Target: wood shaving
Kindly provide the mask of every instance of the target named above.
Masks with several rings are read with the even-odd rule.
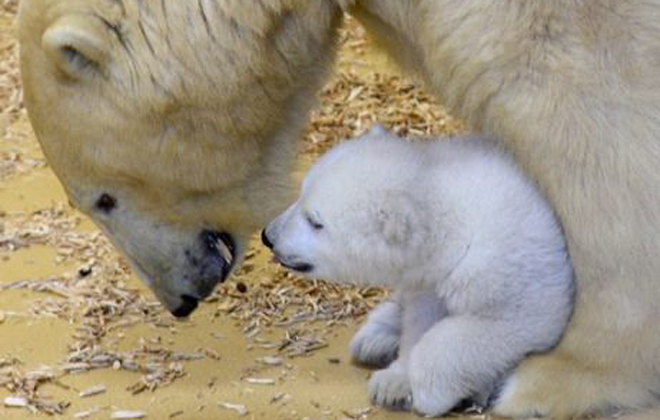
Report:
[[[97,407],[92,408],[94,409],[79,412],[75,413],[73,417],[77,419],[81,419],[88,418],[100,411],[101,410]]]
[[[139,411],[115,411],[114,413],[113,411],[111,418],[114,419],[140,419],[145,418],[147,414],[145,412]]]
[[[247,382],[252,384],[265,385],[274,385],[276,381],[274,380],[276,379],[268,378],[261,378],[250,377],[243,379]]]
[[[267,366],[279,366],[283,363],[283,359],[281,357],[273,356],[264,356],[266,357],[261,357],[257,359],[257,362],[263,364]]]
[[[215,360],[220,360],[222,359],[218,352],[217,352],[214,350],[209,348],[205,348],[207,349],[204,349],[204,355],[209,358]]]
[[[279,403],[286,404],[292,398],[290,394],[282,393],[278,393],[271,398],[270,403],[273,404]]]
[[[107,388],[103,385],[97,385],[79,393],[79,397],[84,398],[85,398],[102,394],[106,392]]]
[[[248,408],[244,405],[240,404],[236,404],[225,402],[221,402],[220,401],[219,406],[228,410],[234,411],[237,415],[242,417],[247,415],[249,413]]]
[[[28,405],[28,400],[22,397],[8,397],[4,399],[4,405],[7,407],[27,407]]]

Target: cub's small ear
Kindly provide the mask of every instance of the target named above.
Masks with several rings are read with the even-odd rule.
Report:
[[[399,193],[394,192],[382,194],[376,217],[380,232],[387,243],[393,246],[400,246],[409,243],[415,233],[419,228],[422,222],[419,214],[422,209],[411,197],[404,193]]]
[[[104,29],[87,17],[74,15],[64,17],[55,22],[51,27],[46,30],[42,38],[42,47],[55,66],[65,75],[73,79],[78,80],[93,76],[102,70],[109,58],[110,54]]]
[[[384,136],[388,134],[388,132],[385,127],[381,124],[379,123],[375,123],[369,130],[367,134],[370,136]]]
[[[339,0],[338,2],[341,8],[346,12],[348,12],[355,4],[356,0]]]

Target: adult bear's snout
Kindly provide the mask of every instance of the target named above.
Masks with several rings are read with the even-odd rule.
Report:
[[[198,236],[194,244],[184,250],[185,263],[183,270],[171,276],[170,287],[161,297],[167,308],[176,318],[186,317],[196,310],[200,302],[213,293],[216,286],[226,280],[235,264],[237,257],[237,248],[236,243],[231,235],[223,232],[208,230],[203,230]]]
[[[202,300],[211,294],[218,283],[224,282],[229,275],[235,263],[236,257],[236,246],[234,240],[231,235],[223,232],[204,230],[200,235],[201,246],[196,249],[186,251],[186,255],[188,267],[188,273],[184,276],[193,284],[195,292],[188,296],[198,300]],[[188,298],[188,306],[191,306],[191,300]]]

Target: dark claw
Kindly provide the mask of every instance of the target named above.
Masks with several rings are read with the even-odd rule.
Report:
[[[388,406],[389,409],[395,411],[410,411],[412,407],[412,396],[406,396],[408,397],[403,397],[395,400],[390,406]]]

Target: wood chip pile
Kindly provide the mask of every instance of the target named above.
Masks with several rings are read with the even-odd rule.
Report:
[[[365,58],[365,51],[370,43],[363,27],[359,26],[354,20],[349,18],[340,38],[340,52],[338,57],[337,70],[332,78],[321,92],[319,106],[313,112],[303,146],[304,152],[317,157],[339,141],[359,135],[366,131],[375,123],[379,123],[400,136],[408,137],[435,136],[453,136],[467,131],[464,124],[450,115],[437,101],[409,78],[400,76],[397,71],[391,72],[374,71],[370,58]],[[385,62],[391,67],[395,64]]]
[[[0,41],[0,103],[3,105],[0,108],[4,118],[6,114],[16,118],[23,108],[20,87],[20,76],[18,66],[18,46],[14,39],[10,37],[3,37]],[[2,0],[0,7],[0,17],[4,17],[1,22],[11,22],[11,17],[16,15],[18,2],[17,0]]]
[[[3,141],[26,141],[26,133],[11,129],[11,124],[19,118],[24,113],[20,83],[20,75],[18,65],[18,46],[13,37],[3,35],[0,39],[0,135]],[[10,150],[6,151],[2,150],[0,154],[0,180],[13,175],[25,173],[35,167],[44,166],[44,160],[24,156],[18,151]],[[11,35],[11,23],[17,11],[18,0],[0,0],[0,31]]]

